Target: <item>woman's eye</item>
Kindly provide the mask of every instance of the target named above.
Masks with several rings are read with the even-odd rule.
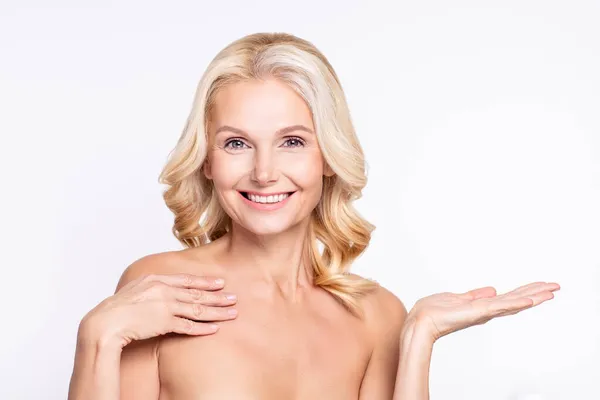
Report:
[[[244,142],[242,140],[236,139],[234,139],[227,142],[224,147],[229,149],[233,149],[235,150],[244,148],[246,146]]]
[[[284,147],[299,147],[304,146],[304,143],[302,139],[298,138],[288,138],[284,143]]]

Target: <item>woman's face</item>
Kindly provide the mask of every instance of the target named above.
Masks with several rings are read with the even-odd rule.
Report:
[[[204,166],[204,174],[213,182],[220,204],[234,222],[257,235],[267,235],[280,233],[307,219],[320,200],[322,189],[322,180],[326,167],[315,135],[311,112],[302,98],[286,85],[276,80],[242,82],[228,85],[217,94],[209,128],[209,148],[207,161]]]

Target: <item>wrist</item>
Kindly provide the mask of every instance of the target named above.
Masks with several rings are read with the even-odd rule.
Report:
[[[77,346],[98,351],[111,350],[121,352],[124,346],[120,343],[123,342],[116,336],[104,329],[102,325],[97,323],[94,319],[85,317],[80,323],[77,335]]]
[[[402,332],[403,337],[408,338],[417,337],[420,343],[433,345],[438,338],[436,335],[436,330],[432,326],[430,319],[423,315],[414,313],[411,311],[406,317]]]

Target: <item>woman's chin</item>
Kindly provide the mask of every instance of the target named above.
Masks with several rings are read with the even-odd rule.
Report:
[[[292,228],[291,225],[281,226],[283,225],[277,226],[269,226],[262,225],[258,226],[247,226],[245,227],[248,232],[257,236],[271,236],[278,235],[290,230]]]
[[[270,221],[266,218],[259,221],[246,221],[248,222],[241,225],[247,232],[257,236],[269,236],[278,235],[292,230],[298,227],[298,222],[276,220]]]

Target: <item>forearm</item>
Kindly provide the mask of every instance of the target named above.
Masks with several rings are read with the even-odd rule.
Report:
[[[78,340],[75,357],[74,367],[69,388],[68,400],[118,400],[120,396],[120,369],[121,347],[105,341],[87,338],[82,335],[78,335]]]
[[[400,353],[393,400],[429,400],[429,373],[434,341],[428,331],[424,330],[422,326],[408,319],[401,335]]]

